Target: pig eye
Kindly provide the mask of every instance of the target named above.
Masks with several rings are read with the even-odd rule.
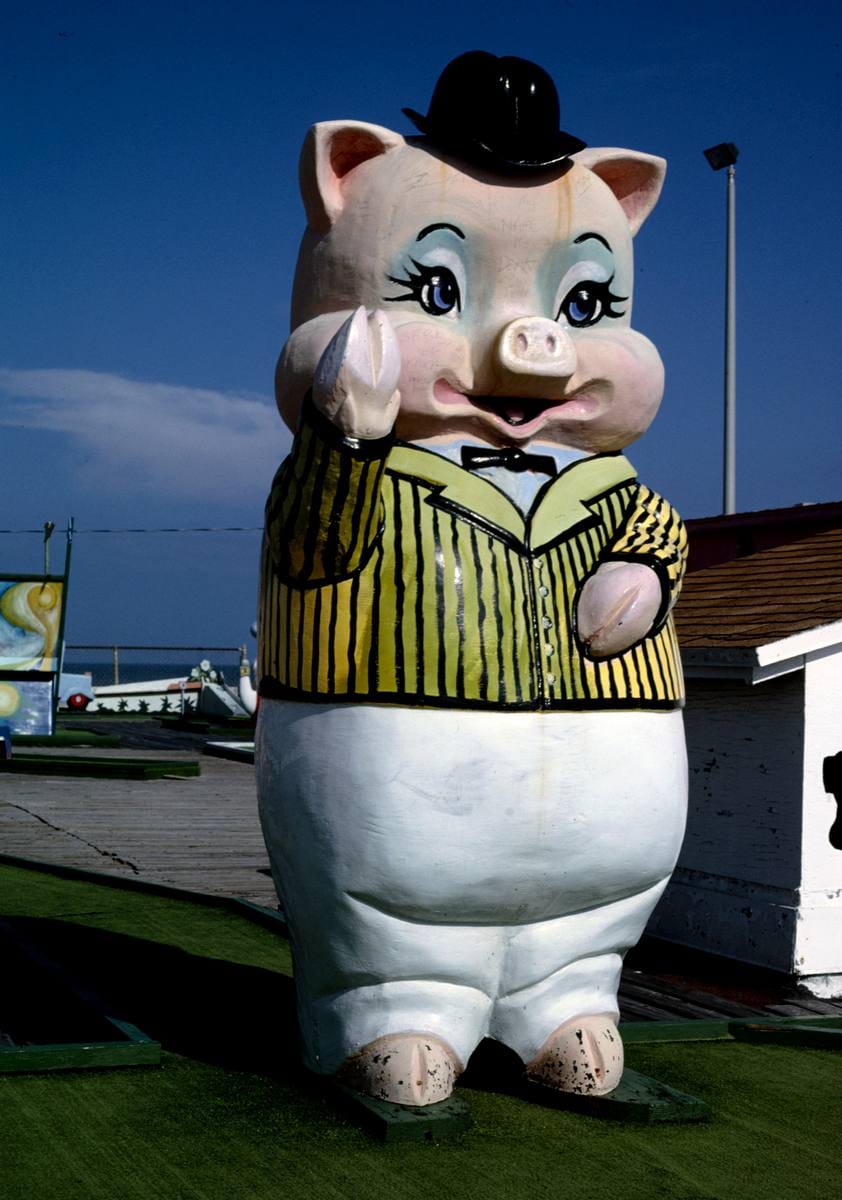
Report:
[[[580,281],[569,291],[562,302],[556,319],[563,315],[571,326],[581,328],[594,325],[604,317],[616,318],[624,315],[623,311],[616,311],[612,305],[625,301],[627,298],[615,294],[610,290],[613,277],[607,281],[601,282],[590,280]]]
[[[409,289],[406,293],[393,297],[383,297],[387,301],[413,300],[418,303],[424,311],[433,316],[442,316],[454,310],[461,311],[461,297],[458,283],[452,271],[444,266],[428,266],[411,259],[414,270],[406,269],[406,278],[401,278],[389,276],[389,281]]]

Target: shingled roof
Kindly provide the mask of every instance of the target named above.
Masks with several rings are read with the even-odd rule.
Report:
[[[835,528],[696,571],[686,577],[675,615],[681,648],[754,648],[781,641],[799,633],[842,622],[842,528]]]
[[[833,528],[842,528],[842,501],[816,503],[803,503],[794,506],[687,519],[686,523],[690,539],[688,573],[806,538]]]

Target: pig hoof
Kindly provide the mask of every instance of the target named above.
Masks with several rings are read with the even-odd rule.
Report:
[[[369,314],[360,306],[343,324],[327,346],[317,365],[313,386],[313,396],[316,407],[347,435],[367,439],[383,437],[392,430],[400,398],[397,388],[401,362],[397,339],[386,315],[379,309]]]
[[[662,603],[661,583],[655,571],[646,564],[610,561],[601,565],[585,583],[578,602],[576,621],[578,636],[589,657],[596,659],[612,656],[635,644],[649,633]]]
[[[623,1070],[624,1058],[622,1041],[613,1019],[605,1014],[578,1018],[560,1025],[547,1040],[526,1068],[527,1078],[531,1081],[569,1093],[595,1096],[607,1094],[619,1085]]]
[[[414,1107],[424,1107],[447,1099],[462,1068],[456,1055],[444,1042],[432,1036],[418,1033],[404,1033],[376,1039],[348,1058],[339,1071],[340,1081],[357,1091],[378,1099]]]

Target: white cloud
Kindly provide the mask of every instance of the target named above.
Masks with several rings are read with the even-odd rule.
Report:
[[[158,495],[245,501],[264,498],[276,466],[289,449],[290,437],[269,396],[219,391],[137,380],[102,372],[64,369],[12,370],[0,368],[0,394],[6,395],[0,410],[0,424],[64,434],[85,454],[85,474],[98,488],[143,491],[154,489]]]

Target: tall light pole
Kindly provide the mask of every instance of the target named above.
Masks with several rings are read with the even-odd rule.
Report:
[[[736,466],[735,457],[736,425],[736,305],[735,282],[735,165],[740,151],[734,143],[723,143],[707,149],[703,152],[711,168],[716,171],[727,168],[726,298],[725,311],[724,425],[723,512],[728,514],[736,512]]]

